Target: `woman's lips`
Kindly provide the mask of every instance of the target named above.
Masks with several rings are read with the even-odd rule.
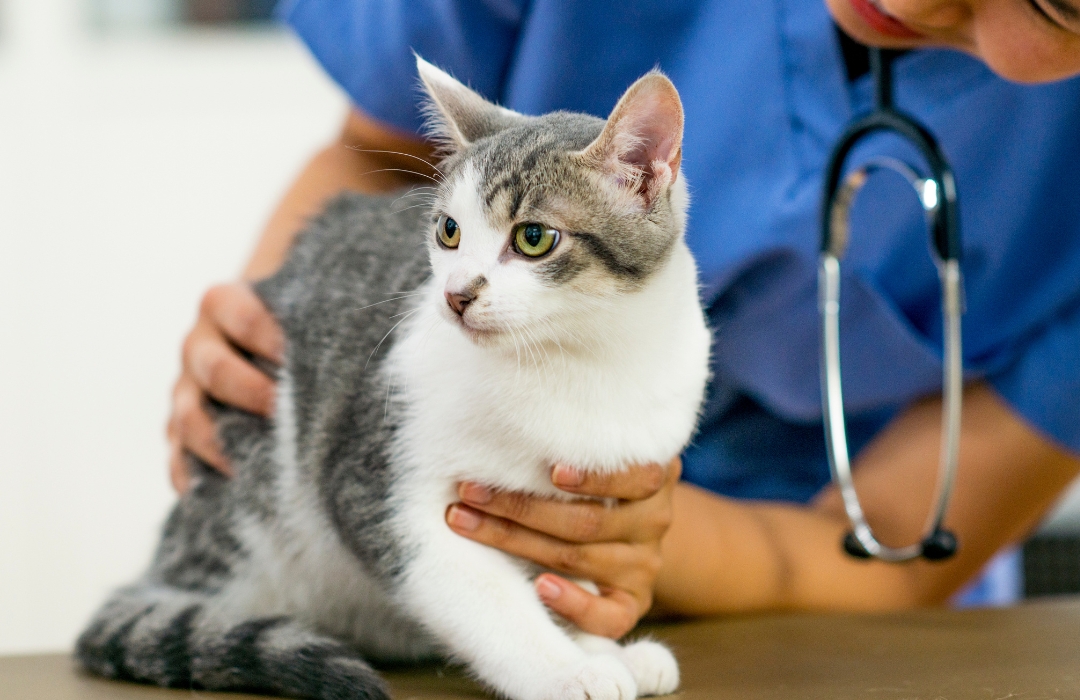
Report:
[[[922,38],[922,35],[916,32],[897,19],[883,12],[873,0],[850,0],[852,7],[867,24],[878,33],[895,38],[908,39]]]

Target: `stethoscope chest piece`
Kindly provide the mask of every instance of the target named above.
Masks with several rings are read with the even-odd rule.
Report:
[[[819,300],[822,319],[821,358],[821,383],[826,445],[833,479],[839,488],[852,529],[844,538],[843,548],[850,556],[899,562],[920,558],[935,561],[951,558],[957,550],[957,538],[942,526],[958,465],[963,372],[960,319],[962,312],[961,277],[959,262],[961,248],[955,183],[951,170],[937,142],[924,126],[892,108],[890,59],[879,50],[871,49],[871,62],[875,79],[877,110],[851,124],[835,146],[827,168],[821,222],[822,237],[819,270]],[[850,210],[860,189],[876,170],[891,170],[910,182],[926,216],[941,283],[944,327],[943,424],[939,485],[922,540],[906,547],[886,547],[876,538],[865,517],[852,478],[846,430],[841,379],[839,318],[840,306],[840,263],[848,243]],[[876,132],[893,132],[914,146],[926,161],[931,174],[925,178],[903,161],[887,157],[872,158],[842,178],[847,157],[861,140]]]

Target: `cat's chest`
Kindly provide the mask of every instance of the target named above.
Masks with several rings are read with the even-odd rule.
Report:
[[[408,339],[395,351],[394,380],[405,409],[400,435],[414,461],[457,478],[466,477],[509,488],[543,492],[551,490],[548,471],[554,463],[563,462],[587,469],[616,469],[630,464],[668,460],[681,449],[693,427],[702,381],[692,376],[684,380],[656,374],[656,369],[637,362],[615,367],[555,358],[547,362],[525,357],[509,362],[455,338],[456,328],[441,330],[442,336],[411,348]]]

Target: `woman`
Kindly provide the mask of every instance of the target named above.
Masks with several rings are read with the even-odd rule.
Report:
[[[430,170],[431,148],[420,136],[412,49],[508,107],[532,114],[559,108],[606,114],[624,86],[657,64],[680,88],[687,114],[683,167],[694,195],[688,239],[702,270],[703,295],[715,333],[714,380],[695,444],[667,467],[646,465],[611,478],[584,477],[567,464],[553,467],[552,482],[569,492],[620,499],[611,509],[594,502],[558,503],[463,484],[446,521],[458,533],[566,573],[538,576],[536,591],[553,610],[588,631],[618,638],[651,608],[687,615],[771,609],[886,609],[940,603],[976,574],[998,549],[1022,540],[1080,469],[1080,135],[1080,81],[1062,79],[1080,73],[1080,3],[1075,0],[841,0],[764,3],[670,0],[608,6],[599,2],[483,0],[421,4],[294,0],[281,11],[355,103],[338,139],[313,158],[276,210],[243,275],[246,281],[272,273],[306,218],[343,188],[377,193],[409,184]],[[958,481],[946,523],[962,544],[950,561],[900,566],[852,560],[838,546],[847,524],[837,492],[828,485],[817,382],[816,225],[821,173],[830,146],[851,116],[870,107],[865,48],[856,42],[910,51],[896,62],[897,102],[937,132],[958,176],[965,241],[967,383]],[[940,320],[937,279],[919,212],[899,185],[883,177],[866,186],[854,215],[856,233],[845,266],[844,375],[858,488],[872,524],[887,543],[906,544],[918,538],[933,494],[940,440]],[[210,289],[184,348],[184,370],[176,385],[170,431],[174,485],[186,489],[185,450],[227,472],[203,404],[207,396],[260,413],[272,412],[274,385],[235,350],[280,360],[281,333],[243,281]],[[569,581],[573,576],[598,582],[602,593],[595,596]],[[904,148],[882,137],[875,151],[905,156]],[[1007,83],[1060,81],[1030,88]]]

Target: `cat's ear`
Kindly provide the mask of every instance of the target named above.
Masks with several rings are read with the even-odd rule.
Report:
[[[650,208],[658,195],[675,183],[680,167],[684,117],[680,98],[673,83],[658,70],[653,70],[635,82],[623,95],[613,110],[602,133],[580,154],[587,164],[602,171],[621,189],[630,191],[643,201],[646,209]]]
[[[445,149],[452,153],[464,148],[480,139],[498,132],[525,118],[516,112],[497,106],[435,66],[416,55],[417,69],[429,101],[425,109],[429,134],[441,142]]]

